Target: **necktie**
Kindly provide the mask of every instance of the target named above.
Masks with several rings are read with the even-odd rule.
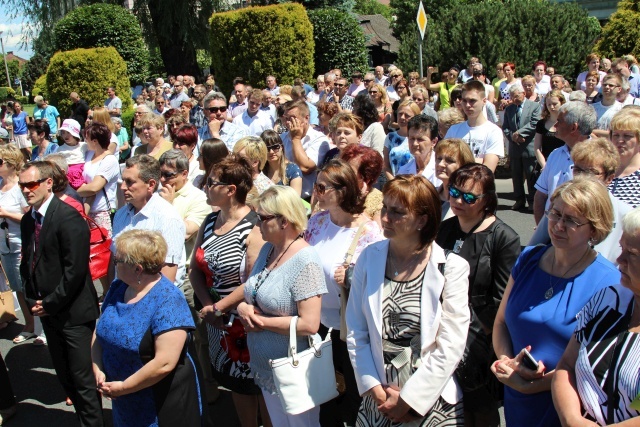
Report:
[[[519,129],[520,127],[520,123],[522,112],[522,105],[520,105],[517,107],[516,116],[516,124]]]
[[[35,225],[35,242],[34,261],[35,259],[35,253],[37,252],[39,245],[39,240],[40,234],[42,227],[42,223],[43,217],[40,213],[36,211],[35,214],[36,218]]]

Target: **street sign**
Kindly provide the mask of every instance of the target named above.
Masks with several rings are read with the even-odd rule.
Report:
[[[16,78],[14,81],[14,84],[17,85],[15,86],[20,85],[21,81],[19,78]]]
[[[416,19],[419,31],[420,31],[421,39],[424,39],[424,35],[426,30],[427,22],[427,17],[422,1],[420,1],[418,13]]]

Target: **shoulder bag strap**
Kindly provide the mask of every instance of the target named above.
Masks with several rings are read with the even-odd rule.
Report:
[[[345,256],[344,260],[343,265],[347,266],[350,265],[352,259],[356,249],[359,239],[364,232],[364,228],[367,222],[365,220],[359,227],[349,248]]]
[[[292,316],[290,323],[289,333],[290,337],[289,344],[289,357],[293,358],[295,363],[297,352],[297,326],[298,316]]]

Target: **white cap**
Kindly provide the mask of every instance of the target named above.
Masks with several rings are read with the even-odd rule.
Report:
[[[80,125],[76,120],[72,119],[65,119],[60,129],[68,132],[73,136],[76,138],[80,139],[80,129],[81,129]]]

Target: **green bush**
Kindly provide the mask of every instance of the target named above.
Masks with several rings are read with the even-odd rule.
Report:
[[[343,75],[348,76],[355,71],[366,72],[368,68],[368,54],[364,33],[357,20],[353,15],[345,13],[337,9],[318,9],[307,12],[313,27],[314,42],[317,47],[314,57],[316,73],[324,73],[334,68],[342,69]]]
[[[19,102],[22,106],[23,105],[27,104],[29,100],[27,96],[23,96],[17,95],[15,96],[15,100]]]
[[[8,98],[12,98],[15,97],[16,92],[13,88],[7,87],[0,87],[0,102],[6,101]]]
[[[123,59],[113,47],[105,48],[79,49],[71,51],[56,53],[51,59],[46,76],[46,86],[51,104],[57,106],[62,117],[68,117],[71,112],[71,102],[68,95],[72,92],[77,92],[90,106],[103,105],[106,98],[106,87],[111,86],[115,87],[116,94],[122,101],[123,105],[122,110],[130,109],[132,102],[126,65]]]
[[[88,6],[80,7],[67,14],[64,18],[57,22],[54,28],[54,35],[55,49],[59,51],[66,51],[81,48],[89,48],[113,46],[126,62],[129,77],[132,85],[144,82],[148,75],[149,61],[149,51],[143,40],[140,25],[135,17],[121,6],[99,3]]]
[[[637,57],[640,53],[640,15],[638,1],[630,0],[622,0],[618,5],[618,10],[612,15],[602,31],[602,37],[597,44],[595,50],[600,54],[607,57],[613,58],[628,54],[631,54]]]
[[[44,97],[46,99],[48,99],[48,94],[46,84],[46,74],[43,74],[36,80],[32,89],[31,93],[33,97],[40,95]]]
[[[135,108],[129,108],[131,109],[123,110],[122,112],[121,119],[123,123],[123,127],[127,129],[127,134],[131,137],[133,129],[132,128],[132,123],[135,112]]]
[[[464,66],[470,56],[477,56],[492,72],[495,63],[508,61],[515,63],[517,76],[530,75],[532,65],[538,60],[544,60],[561,74],[573,79],[581,70],[586,55],[590,52],[599,33],[599,29],[588,16],[587,12],[576,3],[555,3],[546,1],[507,0],[474,4],[459,3],[455,7],[442,9],[437,19],[429,19],[427,34],[423,43],[423,61],[426,72],[426,65],[435,65],[444,70],[455,64]],[[399,68],[409,71],[418,66],[415,23],[403,35],[398,60]]]
[[[295,3],[284,4],[261,7],[251,7],[239,10],[213,14],[210,23],[212,65],[215,71],[216,83],[227,93],[231,90],[232,82],[236,76],[244,76],[253,87],[264,87],[265,76],[272,74],[283,84],[293,84],[294,79],[299,77],[310,82],[313,75],[313,60],[314,46],[312,26],[303,7]]]
[[[380,3],[375,0],[356,0],[353,12],[358,14],[365,15],[370,15],[379,14],[384,16],[387,20],[391,22],[393,18],[393,12],[390,6]]]

